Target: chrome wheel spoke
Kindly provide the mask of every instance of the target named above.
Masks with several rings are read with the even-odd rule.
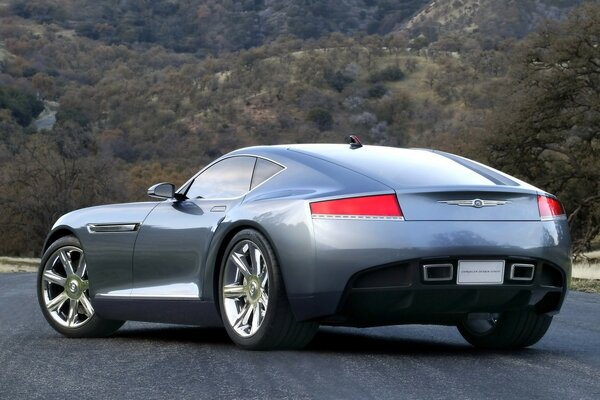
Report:
[[[268,274],[265,267],[265,273],[263,277],[262,276],[261,285],[261,286],[264,291],[268,282]]]
[[[57,296],[49,302],[46,305],[47,309],[52,312],[57,310],[61,308],[64,303],[68,300],[68,296],[64,291]]]
[[[242,326],[247,325],[250,314],[251,308],[249,304],[245,304],[243,308],[234,323],[233,326],[234,329],[241,329]]]
[[[268,303],[268,294],[264,291],[263,291],[260,298],[259,302],[266,308],[266,307]]]
[[[244,286],[236,284],[228,284],[230,285],[225,285],[223,288],[223,296],[226,298],[236,299],[237,298],[243,297],[246,295],[246,291],[244,287]]]
[[[251,335],[255,333],[258,329],[260,325],[260,313],[259,306],[260,305],[256,304],[253,306],[252,317],[252,321],[250,333]]]
[[[243,275],[245,277],[249,277],[251,274],[250,270],[244,259],[242,254],[237,253],[233,252],[235,253],[232,253],[231,258],[234,262],[239,270]]]
[[[87,271],[87,265],[85,261],[85,259],[82,254],[79,260],[79,263],[77,267],[76,275],[81,278],[83,278]]]
[[[72,265],[71,260],[66,250],[61,250],[59,254],[61,262],[64,268],[67,275],[68,276],[72,275],[74,274],[74,270]]]
[[[94,311],[93,307],[88,299],[85,294],[80,297],[79,302],[82,307],[83,311],[86,316],[90,317],[93,315]]]
[[[69,311],[67,319],[67,326],[72,327],[75,323],[78,313],[78,300],[72,299],[70,301],[69,307]]]
[[[257,248],[256,247],[252,253],[252,261],[254,268],[256,272],[256,276],[261,276],[262,272],[262,262],[261,264],[262,255],[261,251]]]
[[[252,308],[252,306],[248,304],[247,306],[248,310],[245,315],[242,321],[243,326],[244,325],[248,325],[249,320],[252,313],[251,314]]]
[[[48,270],[43,273],[43,278],[47,281],[54,284],[64,287],[65,286],[66,278],[63,277],[50,270]]]

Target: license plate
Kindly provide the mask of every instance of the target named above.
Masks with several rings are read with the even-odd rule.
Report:
[[[505,263],[503,260],[499,261],[462,260],[459,260],[458,265],[457,280],[457,284],[503,284]]]

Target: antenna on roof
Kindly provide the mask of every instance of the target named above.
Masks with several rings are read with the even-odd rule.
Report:
[[[350,135],[346,138],[346,142],[349,144],[351,149],[357,149],[362,147],[362,144],[359,139],[358,136],[354,135]]]

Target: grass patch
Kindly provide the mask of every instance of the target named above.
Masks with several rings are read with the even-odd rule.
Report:
[[[575,278],[583,279],[600,280],[600,261],[597,257],[591,258],[592,254],[597,255],[593,253],[586,254],[587,258],[578,262],[573,263],[572,268],[572,276]]]
[[[570,290],[572,290],[590,293],[595,293],[600,294],[600,280],[588,279],[584,279],[572,278],[571,281]]]
[[[39,259],[33,258],[4,257],[0,257],[0,273],[23,272],[33,272],[37,271],[40,261]]]

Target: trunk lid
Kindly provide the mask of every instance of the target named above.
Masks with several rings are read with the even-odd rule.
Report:
[[[413,192],[397,190],[397,197],[406,221],[430,221],[434,220],[441,221],[539,221],[540,217],[537,202],[537,193],[517,188],[506,188],[502,190],[479,187],[455,189],[433,188],[426,191]]]

